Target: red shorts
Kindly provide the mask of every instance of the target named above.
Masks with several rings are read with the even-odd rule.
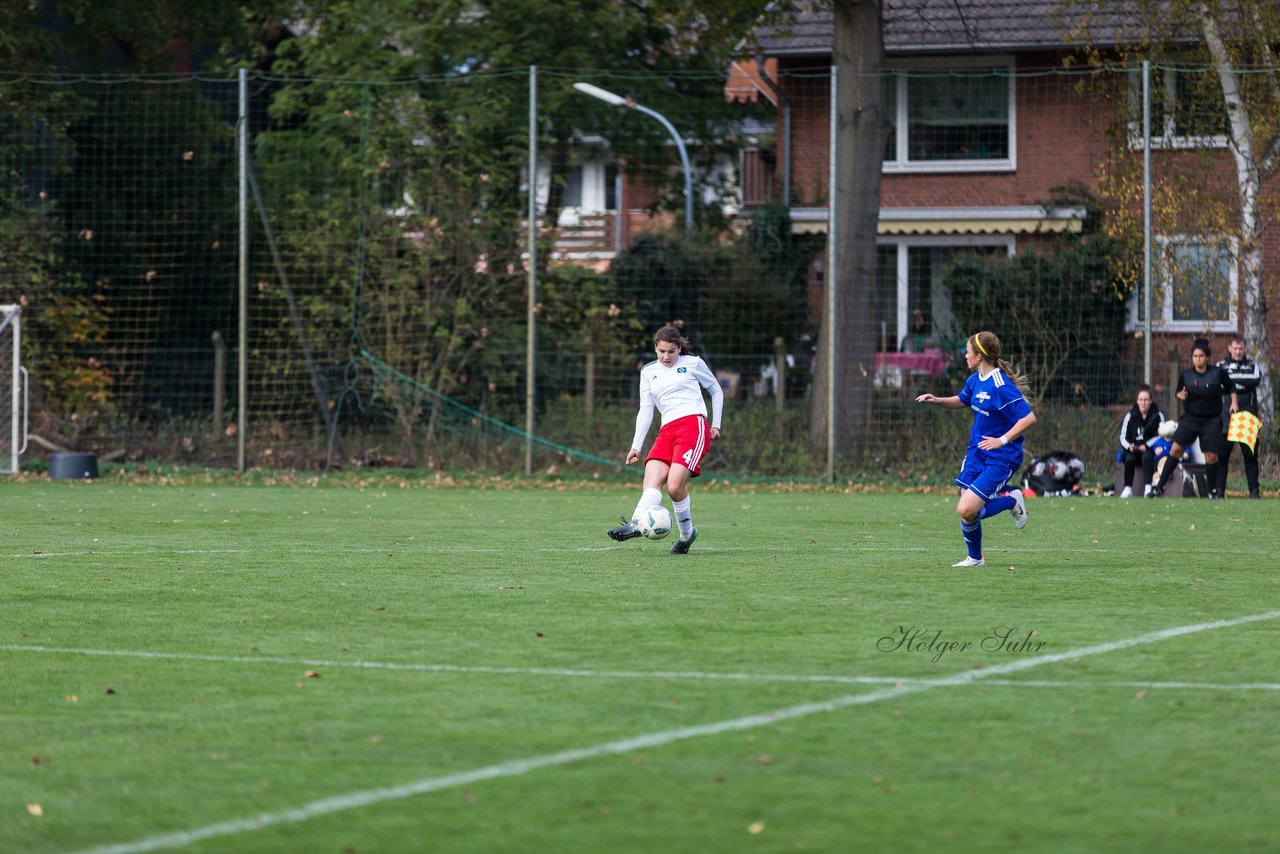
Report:
[[[700,474],[700,463],[710,442],[710,428],[705,415],[690,415],[678,419],[662,426],[646,460],[656,460],[669,464],[679,464],[688,468],[694,478]]]

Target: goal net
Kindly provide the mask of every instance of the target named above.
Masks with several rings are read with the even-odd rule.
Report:
[[[18,471],[20,455],[26,450],[25,374],[20,361],[20,307],[16,305],[0,305],[0,402],[0,473],[10,474]]]

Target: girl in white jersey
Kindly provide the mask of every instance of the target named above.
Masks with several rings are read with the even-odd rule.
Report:
[[[610,538],[621,541],[640,536],[637,520],[645,509],[662,502],[662,488],[664,484],[672,501],[679,537],[670,554],[687,554],[699,531],[693,526],[687,485],[689,478],[700,475],[700,464],[710,442],[719,439],[724,395],[718,381],[704,362],[691,354],[688,342],[674,326],[663,326],[653,335],[657,359],[641,367],[640,402],[635,433],[624,463],[631,465],[638,461],[656,408],[661,416],[661,428],[646,460],[642,494],[630,519],[623,517],[623,524],[608,531]],[[709,424],[702,391],[704,387],[711,394],[712,413]]]

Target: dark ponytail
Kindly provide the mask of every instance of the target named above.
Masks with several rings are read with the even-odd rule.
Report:
[[[661,342],[675,344],[679,349],[680,354],[688,355],[692,355],[692,349],[688,340],[680,334],[680,330],[673,326],[669,325],[665,325],[657,330],[653,337],[653,341],[655,345]]]

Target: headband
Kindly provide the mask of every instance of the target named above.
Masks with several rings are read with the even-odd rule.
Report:
[[[990,354],[984,349],[980,342],[978,335],[975,334],[972,338],[972,340],[977,350],[984,356],[990,358]]]

